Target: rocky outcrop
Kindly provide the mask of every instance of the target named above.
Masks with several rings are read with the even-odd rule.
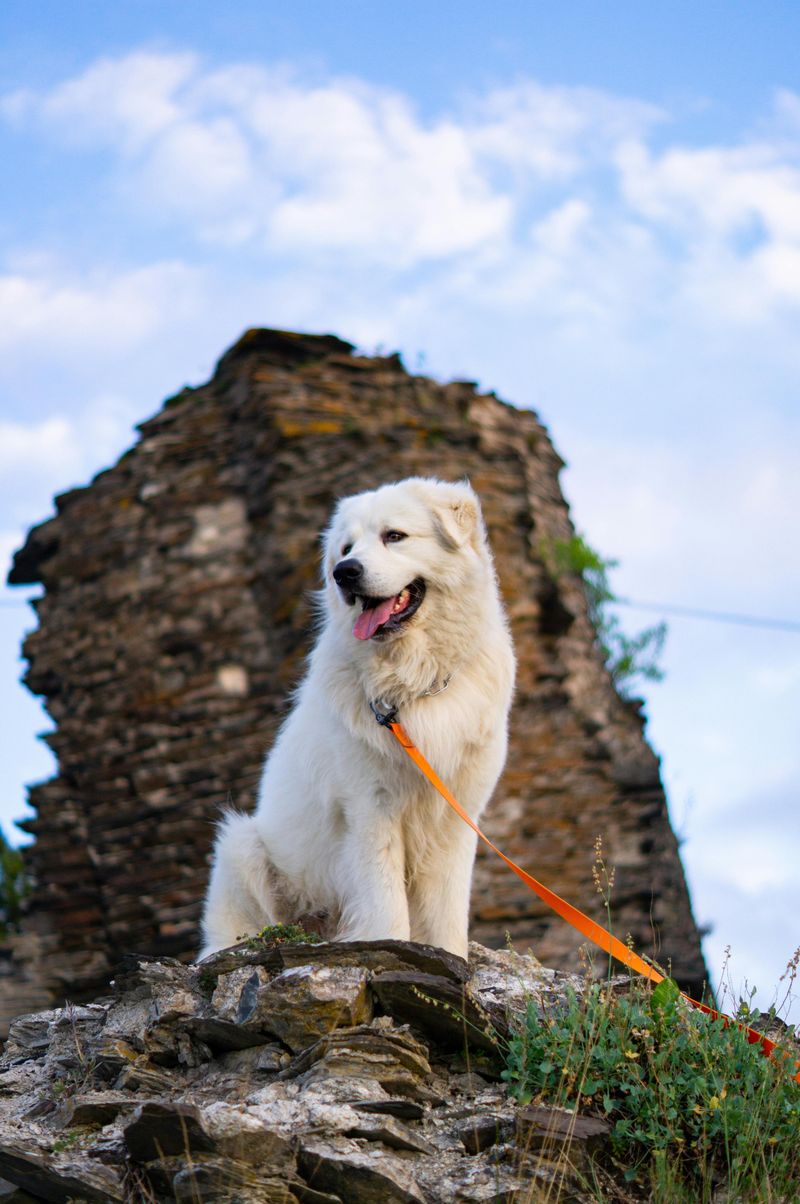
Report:
[[[569,986],[580,992],[582,980],[544,968],[536,959],[471,946],[470,964],[428,947],[397,942],[344,945],[272,944],[253,941],[194,965],[134,959],[114,984],[114,996],[19,1018],[13,1024],[0,1067],[0,1176],[18,1188],[8,1199],[108,1202],[212,1201],[216,1204],[484,1204],[528,1200],[537,1186],[548,1201],[580,1201],[580,1175],[603,1161],[609,1138],[604,1122],[544,1108],[517,1109],[500,1078],[502,1040],[529,1006],[552,1010]]]
[[[486,832],[511,856],[583,910],[605,919],[591,875],[596,837],[616,872],[613,906],[615,930],[672,967],[682,984],[698,994],[706,972],[655,757],[645,740],[639,707],[618,697],[597,650],[580,580],[569,576],[554,580],[541,548],[573,531],[557,479],[561,462],[536,414],[515,409],[467,382],[440,383],[406,373],[398,357],[365,357],[337,338],[255,329],[225,354],[209,384],[182,391],[141,427],[137,445],[88,486],[57,498],[57,515],[33,530],[15,559],[11,581],[43,584],[38,629],[26,639],[27,685],[43,697],[56,729],[46,737],[58,759],[58,775],[30,792],[36,817],[23,825],[36,837],[29,855],[36,882],[27,923],[50,1000],[90,998],[111,977],[121,948],[186,959],[194,954],[214,822],[225,805],[252,807],[262,761],[302,669],[313,626],[309,595],[317,583],[318,536],[335,497],[415,473],[470,479],[482,498],[520,664],[507,769],[486,816]],[[551,914],[497,859],[480,851],[474,880],[472,932],[487,945],[529,945],[549,965],[573,969],[581,939]]]

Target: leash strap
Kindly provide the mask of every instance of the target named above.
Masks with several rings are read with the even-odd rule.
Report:
[[[391,731],[405,752],[448,804],[477,835],[528,887],[562,918],[591,942],[628,967],[656,984],[664,980],[663,975],[612,934],[540,882],[503,853],[480,829],[441,780],[398,721],[394,709],[380,710],[371,704],[376,720]],[[681,992],[682,997],[694,1007],[716,1020],[721,1019],[727,1025],[734,1024],[746,1034],[750,1044],[759,1044],[765,1056],[771,1056],[777,1046],[769,1038],[703,1003]],[[800,1083],[800,1072],[794,1076]]]

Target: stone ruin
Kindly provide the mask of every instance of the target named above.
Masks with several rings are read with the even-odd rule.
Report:
[[[263,757],[285,712],[313,633],[311,594],[318,583],[318,537],[336,497],[413,474],[469,479],[481,496],[520,663],[508,764],[485,818],[488,836],[554,890],[602,922],[606,912],[591,877],[596,838],[616,873],[612,902],[614,931],[671,968],[683,986],[697,994],[707,976],[655,755],[644,738],[641,705],[618,695],[598,650],[580,578],[552,575],[542,548],[573,533],[558,477],[562,463],[539,419],[462,380],[443,384],[407,373],[398,356],[363,356],[338,338],[259,329],[250,331],[224,355],[209,383],[181,391],[140,427],[140,439],[113,468],[56,499],[56,516],[33,529],[14,561],[10,582],[45,587],[35,604],[39,626],[25,641],[28,688],[43,697],[55,729],[44,737],[58,758],[58,775],[30,790],[35,817],[20,825],[36,838],[28,855],[35,882],[13,980],[44,1002],[82,1001],[104,988],[124,951],[190,960],[195,954],[214,823],[223,806],[252,807]],[[573,970],[581,938],[545,908],[493,855],[479,851],[474,880],[471,935],[488,946],[530,947],[547,966]]]

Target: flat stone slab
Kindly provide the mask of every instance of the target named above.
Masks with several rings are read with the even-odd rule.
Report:
[[[374,976],[370,984],[383,1009],[391,1015],[435,1036],[437,1040],[460,1049],[471,1046],[493,1053],[497,1053],[497,1039],[490,1018],[476,1003],[463,983],[437,975],[403,971],[395,972],[391,971]]]
[[[410,1166],[389,1155],[377,1158],[357,1148],[342,1153],[322,1143],[301,1144],[298,1161],[300,1171],[309,1184],[339,1196],[347,1204],[429,1204],[415,1180]]]
[[[443,949],[419,943],[395,940],[344,942],[287,942],[261,943],[255,937],[212,955],[197,963],[200,975],[217,976],[246,965],[263,966],[266,970],[274,972],[306,964],[362,967],[374,973],[393,971],[414,971],[426,974],[435,974],[455,982],[465,981],[469,973],[468,963],[463,959]]]
[[[213,1151],[214,1144],[203,1126],[201,1110],[191,1105],[169,1102],[150,1101],[139,1106],[131,1119],[123,1128],[123,1136],[130,1156],[139,1163],[176,1155],[184,1155]]]
[[[529,1105],[518,1109],[516,1117],[516,1144],[528,1153],[535,1152],[551,1159],[565,1158],[578,1169],[586,1169],[592,1160],[605,1154],[609,1150],[611,1126],[601,1119],[579,1115],[560,1109]]]
[[[90,1164],[73,1156],[62,1158],[21,1146],[13,1147],[0,1142],[0,1175],[31,1194],[35,1199],[61,1204],[70,1199],[86,1201],[90,1204],[120,1204],[125,1199],[119,1176],[112,1168]]]

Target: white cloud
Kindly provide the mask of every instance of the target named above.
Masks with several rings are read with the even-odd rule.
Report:
[[[41,420],[23,421],[0,420],[0,510],[7,525],[0,533],[0,582],[4,578],[13,552],[22,545],[27,527],[34,521],[42,521],[51,510],[53,496],[69,488],[86,484],[92,475],[115,460],[133,441],[132,424],[142,416],[130,402],[116,395],[100,395],[73,414],[55,413]]]
[[[582,87],[542,86],[530,80],[493,90],[483,97],[475,97],[468,111],[474,143],[479,154],[510,169],[520,185],[530,187],[531,181],[563,181],[584,173],[589,164],[606,162],[617,145],[631,138],[639,138],[667,117],[663,111],[637,100],[619,98],[601,91]]]
[[[782,120],[800,101],[785,90],[776,97],[776,122],[770,136],[731,147],[669,147],[659,153],[650,150],[643,142],[632,140],[619,147],[617,158],[622,196],[633,213],[665,235],[679,239],[678,253],[686,262],[686,296],[705,308],[715,305],[735,321],[758,321],[771,304],[800,303],[800,140],[786,141],[780,129]]]
[[[127,156],[139,152],[181,116],[176,92],[192,78],[198,67],[198,59],[192,54],[156,54],[148,52],[136,52],[119,59],[103,58],[90,65],[82,75],[64,82],[43,94],[26,88],[9,94],[0,101],[0,111],[11,123],[21,126],[31,122],[51,127],[72,145],[110,145]]]
[[[705,439],[696,439],[691,404],[683,415],[677,400],[672,414],[679,416],[679,431],[666,439],[660,429],[653,436],[615,431],[615,438],[597,432],[572,432],[568,489],[578,514],[591,523],[593,537],[606,553],[619,557],[627,574],[650,582],[649,595],[659,591],[666,600],[741,612],[782,594],[789,609],[797,598],[797,572],[791,550],[796,544],[796,517],[800,510],[800,479],[796,466],[796,450],[800,429],[795,418],[749,412],[727,403],[719,417],[712,412],[706,416]],[[684,570],[679,581],[670,582],[678,555]]]
[[[270,224],[270,241],[277,247],[305,247],[319,249],[364,247],[387,261],[403,267],[428,258],[448,257],[503,236],[512,213],[509,200],[493,191],[479,174],[465,132],[445,122],[430,130],[421,128],[402,104],[389,101],[380,106],[376,125],[354,146],[346,126],[330,144],[320,129],[317,151],[301,193],[278,202]]]
[[[192,219],[198,236],[228,242],[260,240],[262,246],[279,253],[354,252],[397,268],[448,257],[507,240],[522,197],[546,182],[568,179],[603,157],[616,142],[646,128],[656,117],[655,109],[580,88],[545,88],[530,82],[488,93],[457,113],[423,120],[404,95],[348,78],[310,85],[283,72],[243,65],[209,71],[192,55],[140,51],[117,60],[102,59],[76,78],[38,95],[29,90],[7,97],[1,107],[7,119],[23,129],[33,124],[52,130],[65,144],[100,147],[117,161],[118,184],[134,204],[149,205],[155,214]]]
[[[62,416],[55,416],[31,425],[0,420],[0,481],[15,473],[29,474],[32,465],[44,475],[50,475],[66,468],[67,472],[74,471],[83,459],[74,424]]]
[[[63,268],[53,265],[0,274],[0,350],[28,347],[40,354],[45,347],[49,356],[66,351],[71,355],[84,355],[87,349],[103,357],[130,349],[163,328],[181,319],[185,320],[195,311],[200,278],[198,272],[179,262],[155,264],[114,274],[106,271],[77,279]]]
[[[48,92],[16,92],[1,102],[0,111],[20,129],[49,129],[67,146],[88,145],[106,152],[120,203],[158,223],[177,221],[198,239],[283,260],[327,265],[336,280],[346,260],[392,272],[438,261],[511,306],[551,296],[563,322],[636,318],[641,295],[659,296],[662,310],[745,324],[763,321],[771,307],[800,305],[800,171],[794,115],[800,100],[786,89],[776,95],[772,126],[731,146],[684,146],[668,136],[667,114],[641,102],[586,88],[545,86],[529,80],[471,96],[450,112],[422,118],[405,95],[349,77],[307,82],[290,72],[243,64],[210,69],[195,55],[139,51],[115,60],[103,59]],[[663,148],[655,149],[650,137],[657,126]]]
[[[701,854],[695,852],[694,861],[701,860],[703,875],[736,887],[749,897],[757,896],[767,890],[776,890],[782,887],[794,888],[796,883],[797,833],[792,834],[784,827],[782,840],[775,840],[775,831],[760,829],[754,824],[752,814],[748,821],[731,830],[730,818],[726,817],[725,825],[716,825],[711,832],[707,829],[703,834],[705,846]],[[760,818],[762,825],[765,818],[762,814]]]
[[[308,88],[281,74],[245,67],[203,74],[192,56],[140,52],[115,62],[104,60],[46,95],[16,94],[5,101],[5,114],[20,126],[35,119],[71,142],[84,141],[119,157],[120,182],[137,203],[196,221],[198,234],[228,242],[256,238],[280,253],[360,248],[374,257],[406,263],[457,253],[503,233],[510,215],[510,203],[484,180],[465,129],[446,119],[424,124],[403,97],[349,80]]]
[[[641,143],[629,142],[621,147],[618,156],[623,192],[634,210],[699,237],[707,232],[723,238],[736,233],[770,234],[778,238],[797,238],[800,234],[800,219],[796,204],[800,174],[768,145],[755,145],[732,149],[715,148],[671,148],[660,154],[652,153]],[[754,221],[763,222],[763,231],[751,229]]]

